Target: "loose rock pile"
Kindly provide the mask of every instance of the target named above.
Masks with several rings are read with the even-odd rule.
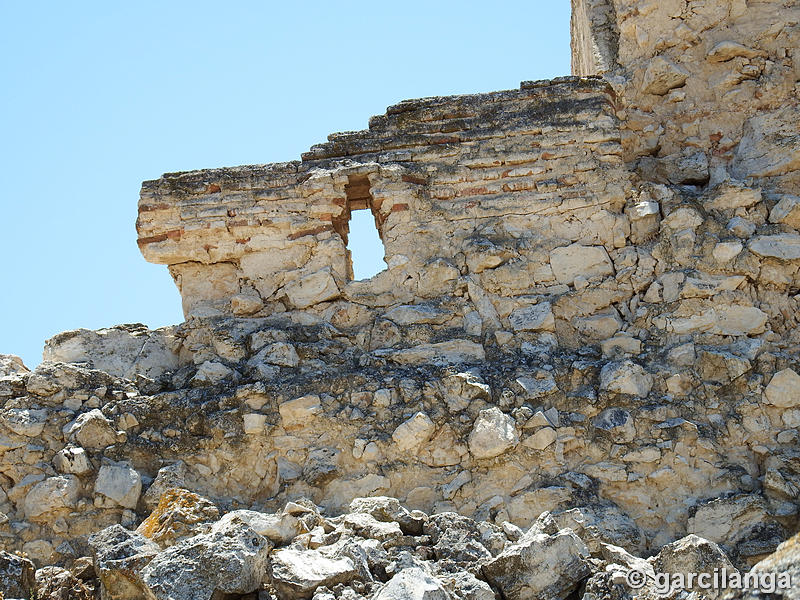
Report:
[[[0,556],[0,585],[4,586],[6,598],[35,598],[39,600],[139,599],[176,600],[246,599],[251,600],[312,598],[318,600],[373,598],[377,600],[492,600],[665,598],[656,587],[656,573],[712,573],[716,568],[739,573],[719,545],[692,534],[668,545],[646,560],[615,544],[620,533],[614,530],[560,527],[562,521],[545,511],[526,532],[506,521],[499,525],[450,513],[429,514],[408,510],[392,497],[355,498],[344,515],[326,516],[310,501],[289,502],[278,514],[236,509],[221,516],[212,502],[187,490],[173,488],[164,493],[155,511],[134,531],[115,524],[89,537],[92,556],[76,560],[70,570],[52,566],[36,570],[30,561],[4,552]],[[800,556],[795,538],[753,569],[760,570],[780,560],[783,569],[800,570]],[[644,586],[632,587],[625,579],[632,570],[644,574]],[[698,590],[698,598],[721,598],[724,592]]]
[[[800,490],[800,132],[800,4],[783,0],[573,0],[573,77],[521,84],[516,90],[404,101],[371,119],[365,131],[334,134],[294,162],[165,174],[142,185],[137,226],[139,247],[147,260],[168,265],[182,296],[186,322],[154,331],[139,324],[65,332],[46,342],[43,362],[30,372],[16,356],[0,355],[0,550],[29,558],[3,555],[8,597],[82,598],[125,598],[346,598],[656,598],[652,577],[660,571],[778,568],[795,572]],[[355,281],[347,243],[352,210],[370,210],[386,251],[387,269],[367,280]],[[623,585],[627,572],[645,572],[645,587],[633,593]]]

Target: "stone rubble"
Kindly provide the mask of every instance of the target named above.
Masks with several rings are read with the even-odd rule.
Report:
[[[0,354],[0,588],[6,598],[78,599],[380,599],[658,598],[652,579],[658,570],[782,568],[798,574],[797,532],[800,527],[800,149],[800,4],[779,0],[572,0],[572,77],[522,83],[516,90],[402,101],[371,119],[365,131],[334,134],[294,162],[165,174],[142,185],[137,226],[139,248],[148,261],[167,265],[181,294],[186,322],[153,331],[140,324],[64,332],[46,342],[42,363],[31,371],[16,356]],[[355,282],[347,243],[352,210],[370,210],[384,246],[386,270]],[[651,577],[638,593],[625,588],[625,576],[634,568]],[[695,589],[692,598],[721,597]]]
[[[649,558],[638,558],[635,541],[615,538],[620,528],[587,528],[584,516],[544,513],[526,533],[510,523],[479,522],[453,513],[428,514],[408,510],[392,497],[355,498],[346,514],[329,517],[310,501],[290,502],[278,514],[236,510],[208,522],[204,532],[186,532],[180,541],[160,539],[151,527],[134,532],[115,524],[90,537],[92,556],[75,560],[71,569],[52,566],[36,569],[28,559],[6,553],[0,554],[0,577],[6,600],[17,597],[50,600],[211,600],[223,597],[229,600],[358,599],[522,600],[582,598],[588,600],[603,598],[660,598],[655,577],[657,573],[713,573],[715,568],[740,573],[716,543],[691,534],[663,547]],[[159,508],[144,523],[189,506],[212,506],[209,501],[185,489],[169,488],[160,499]],[[754,573],[779,565],[783,571],[800,572],[797,536],[752,568]],[[288,517],[300,519],[302,526],[286,537],[259,533],[257,523],[276,523]],[[709,591],[696,587],[696,598],[733,598],[736,590]],[[647,577],[641,589],[626,587],[625,576],[634,569]],[[626,543],[627,548],[610,542]]]

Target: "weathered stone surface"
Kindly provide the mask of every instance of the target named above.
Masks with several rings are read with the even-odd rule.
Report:
[[[168,547],[183,539],[207,532],[211,523],[219,519],[220,514],[218,508],[209,500],[187,490],[178,488],[173,488],[168,490],[162,495],[158,504],[146,519],[137,527],[136,532],[154,541],[162,547]]]
[[[409,567],[401,571],[389,580],[374,596],[375,600],[448,600],[452,597],[443,586],[440,580],[433,577],[418,567]]]
[[[533,306],[517,309],[510,314],[509,321],[515,331],[555,331],[555,323],[551,305],[546,302],[542,302]]]
[[[35,583],[35,567],[31,561],[23,557],[8,553],[4,551],[0,551],[0,589],[5,596],[9,598],[17,598],[26,599],[31,598],[36,586]]]
[[[484,566],[483,572],[491,584],[501,590],[504,597],[511,599],[525,600],[545,597],[562,599],[567,597],[590,572],[588,564],[589,551],[585,544],[570,530],[564,530],[552,535],[538,532],[533,528],[514,544],[506,548],[499,555]]]
[[[64,435],[78,443],[81,447],[93,450],[101,450],[117,442],[117,434],[111,422],[99,409],[95,408],[78,416],[75,420],[64,428]]]
[[[63,512],[76,507],[80,492],[80,483],[74,475],[68,474],[48,478],[35,485],[25,496],[24,505],[25,516],[29,519],[36,520],[51,520]]]
[[[596,557],[585,595],[623,597],[623,575],[689,532],[712,538],[742,570],[769,553],[792,530],[800,481],[797,453],[800,412],[791,389],[798,366],[798,164],[797,97],[800,7],[784,2],[574,0],[571,30],[575,77],[521,84],[516,90],[404,101],[371,119],[368,130],[332,135],[294,162],[167,174],[142,186],[137,229],[144,257],[168,266],[182,297],[186,323],[154,332],[138,325],[65,333],[48,342],[47,359],[31,373],[15,358],[0,357],[0,536],[6,549],[25,552],[41,564],[71,564],[92,532],[116,521],[135,528],[171,486],[194,491],[229,512],[218,521],[232,527],[238,519],[279,546],[351,562],[358,577],[316,592],[321,600],[369,598],[400,573],[417,567],[454,597],[487,598],[493,593],[477,582],[483,564],[523,537],[522,526],[553,537],[559,526],[571,526]],[[355,282],[347,241],[352,210],[370,210],[383,243],[387,270]],[[153,532],[170,548],[210,532],[213,509],[202,502],[160,511]],[[136,475],[120,470],[122,486],[108,482],[113,465],[128,465],[150,489],[135,503]],[[378,500],[347,512],[355,497],[395,495],[418,513]],[[184,588],[205,595],[213,584],[201,573]],[[190,556],[175,563],[197,573]]]
[[[306,276],[286,286],[285,292],[292,305],[298,308],[304,308],[322,302],[336,298],[340,295],[340,290],[329,269],[323,269],[312,274]]]
[[[174,350],[176,344],[173,327],[152,331],[143,325],[134,324],[93,331],[85,329],[64,332],[46,341],[43,353],[43,360],[54,362],[84,362],[94,368],[119,377],[134,379],[137,374],[154,379],[169,371],[179,367],[179,359]]]
[[[785,224],[795,229],[800,229],[800,197],[790,195],[786,195],[774,206],[770,212],[769,217],[770,222],[775,223],[780,223]]]
[[[320,398],[316,395],[308,395],[289,401],[282,403],[279,407],[280,414],[284,427],[289,428],[306,424],[310,418],[320,413],[321,409]]]
[[[781,408],[793,408],[800,404],[800,376],[793,369],[783,369],[773,375],[766,388],[764,394],[765,399],[768,403]]]
[[[683,86],[690,75],[689,71],[661,56],[656,56],[649,63],[644,73],[642,90],[646,93],[658,95],[663,95],[675,88]]]
[[[606,250],[600,246],[586,246],[578,244],[573,244],[565,247],[556,248],[550,252],[550,264],[557,281],[564,284],[572,284],[577,276],[588,278],[596,276],[604,276],[614,274],[613,266]]]
[[[57,453],[53,460],[53,465],[59,473],[79,475],[85,475],[91,472],[93,467],[84,449],[79,447],[70,447],[68,446]]]
[[[151,511],[157,507],[164,493],[173,488],[181,488],[185,487],[187,472],[186,464],[182,461],[176,461],[160,468],[157,473],[155,478],[146,491],[143,496],[143,500],[146,507]]]
[[[717,544],[694,535],[689,535],[666,546],[651,560],[656,573],[709,573],[713,574],[715,569],[725,570],[729,573],[738,572]],[[711,598],[722,598],[725,593],[723,589],[711,590],[702,590],[702,593]],[[689,587],[688,591],[695,589],[703,589],[698,585]]]
[[[772,257],[784,260],[795,260],[800,259],[800,234],[782,234],[758,236],[753,239],[748,245],[749,250],[761,257]]]
[[[475,458],[480,459],[492,458],[500,455],[517,445],[519,438],[515,420],[510,416],[505,414],[499,409],[495,407],[481,411],[474,424],[468,439],[470,451]]]
[[[136,470],[125,464],[110,464],[101,466],[96,479],[94,489],[95,496],[108,503],[131,509],[135,508],[140,497],[142,485],[140,475]]]
[[[142,569],[153,559],[160,550],[157,545],[140,534],[128,531],[120,525],[114,525],[92,535],[88,541],[92,551],[95,569],[106,593],[115,600],[138,600],[148,592],[141,575]]]
[[[154,557],[142,571],[142,579],[150,594],[158,600],[181,599],[211,600],[215,593],[234,594],[246,594],[257,590],[265,576],[271,548],[271,544],[241,520],[234,519],[216,524],[209,533],[195,536],[179,542]]]
[[[271,582],[279,592],[289,597],[310,598],[319,586],[331,587],[339,583],[346,583],[358,578],[358,572],[351,559],[346,557],[331,559],[314,550],[298,550],[289,548],[276,551],[271,558]]]
[[[24,364],[21,358],[15,355],[5,354],[0,354],[0,377],[4,377],[21,373],[26,373],[30,371]]]
[[[63,568],[55,566],[49,566],[37,570],[35,575],[36,585],[36,600],[93,600],[94,596],[93,590],[89,588],[69,571]]]
[[[305,523],[289,511],[285,511],[279,514],[263,513],[250,510],[235,510],[224,515],[220,522],[238,519],[245,522],[257,533],[277,545],[289,544],[294,538],[306,532],[307,528]]]
[[[458,339],[434,344],[425,344],[403,350],[391,351],[387,354],[391,360],[401,365],[426,363],[438,365],[466,363],[472,363],[482,361],[485,357],[485,352],[482,345],[471,341]]]
[[[628,394],[640,397],[646,397],[652,388],[654,378],[639,365],[631,361],[627,361],[607,363],[600,372],[600,389],[615,393]]]
[[[797,600],[800,596],[800,588],[796,585],[800,572],[800,535],[796,535],[781,544],[773,554],[756,564],[748,574],[757,578],[759,583],[763,581],[765,585],[760,589],[741,589],[732,591],[726,598],[733,600],[755,600],[764,596],[764,592],[772,587],[783,598],[787,600]]]
[[[398,446],[399,450],[408,450],[426,442],[430,439],[435,430],[435,425],[431,419],[424,413],[418,412],[410,418],[397,427],[392,434],[392,438]]]

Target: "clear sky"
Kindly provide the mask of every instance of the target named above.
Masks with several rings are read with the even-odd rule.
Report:
[[[152,327],[181,322],[180,299],[165,266],[147,264],[138,251],[134,226],[140,182],[170,171],[291,160],[333,132],[366,128],[369,117],[402,99],[517,88],[521,81],[569,74],[569,2],[409,0],[401,2],[125,2],[29,2],[0,0],[0,135],[0,352],[20,355],[31,368],[40,362],[44,340],[59,332],[82,327],[95,328],[140,321]],[[359,269],[362,257],[380,258],[362,233],[352,232],[350,244]]]

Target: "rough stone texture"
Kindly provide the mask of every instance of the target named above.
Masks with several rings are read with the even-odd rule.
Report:
[[[211,501],[189,491],[178,488],[173,488],[166,491],[153,511],[138,527],[136,531],[157,543],[162,547],[167,547],[173,545],[184,538],[207,532],[211,523],[219,518],[219,510]]]
[[[114,600],[137,600],[147,592],[140,571],[159,553],[159,547],[153,542],[141,535],[127,530],[120,525],[113,525],[92,535],[88,541],[92,551],[94,566],[97,576],[106,593]]]
[[[211,600],[217,593],[232,594],[246,594],[257,590],[264,577],[271,544],[239,518],[220,522],[207,534],[200,534],[182,541],[157,554],[142,570],[142,580],[150,595],[158,600]]]
[[[340,600],[376,595],[487,598],[488,564],[520,564],[496,579],[521,596],[520,571],[547,575],[552,596],[584,591],[588,599],[626,597],[619,580],[647,554],[681,568],[732,564],[743,573],[798,529],[800,477],[798,377],[800,370],[800,260],[799,7],[796,2],[572,0],[573,77],[521,84],[518,90],[404,101],[373,118],[365,131],[334,134],[295,162],[168,174],[143,184],[139,202],[138,243],[147,261],[168,265],[182,296],[187,322],[152,332],[138,325],[60,334],[47,343],[44,362],[31,372],[16,357],[0,356],[0,548],[64,567],[89,554],[88,536],[113,525],[120,554],[96,552],[99,580],[131,575],[131,598],[144,593],[140,573],[156,553],[171,552],[158,569],[165,574],[178,548],[202,548],[218,508],[228,526],[240,520],[290,558],[296,554],[348,567],[346,582],[312,577],[263,582],[265,592]],[[370,209],[383,242],[387,269],[369,279],[354,282],[347,240],[351,211]],[[196,575],[198,595],[214,594],[216,583]],[[383,500],[353,505],[355,497],[395,497],[408,508]],[[186,490],[163,506],[158,501],[171,488]]]
[[[29,598],[32,592],[35,588],[35,568],[32,562],[24,557],[0,551],[0,588],[7,598]]]
[[[493,560],[484,566],[484,572],[489,582],[501,590],[503,597],[512,600],[533,600],[541,597],[564,599],[591,571],[586,561],[590,555],[585,544],[570,530],[564,530],[554,535],[538,533],[533,528],[517,542],[506,548]]]
[[[305,598],[310,597],[318,587],[350,582],[357,577],[358,573],[352,560],[347,557],[332,559],[325,556],[315,550],[298,550],[287,548],[275,552],[271,559],[271,582],[283,596]]]

